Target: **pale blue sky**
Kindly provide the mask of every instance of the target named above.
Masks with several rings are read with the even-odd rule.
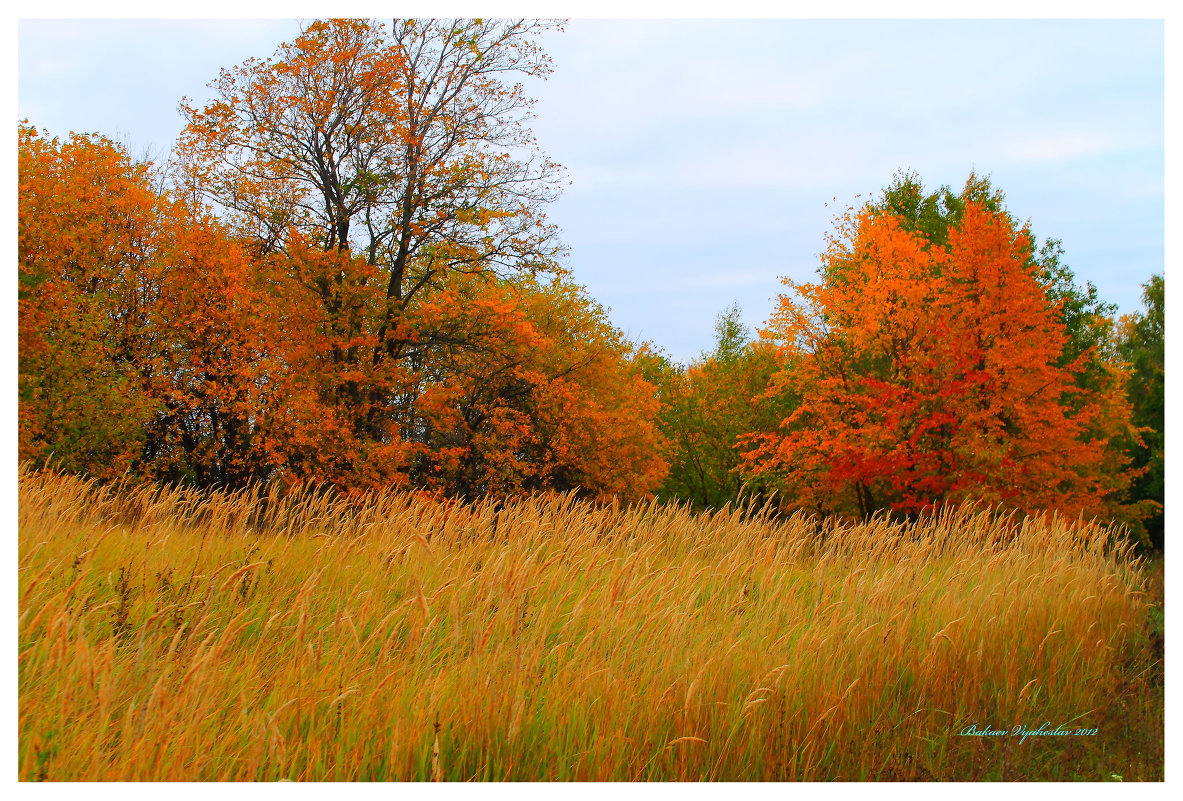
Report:
[[[546,40],[556,68],[549,81],[530,84],[538,102],[533,128],[546,154],[566,166],[572,185],[549,213],[572,250],[567,265],[631,337],[650,340],[683,361],[711,346],[713,318],[734,300],[754,327],[767,319],[784,274],[803,281],[812,277],[834,213],[882,189],[898,169],[915,169],[930,186],[962,184],[971,169],[991,176],[1018,217],[1030,220],[1036,236],[1062,238],[1069,266],[1125,312],[1139,308],[1140,283],[1163,268],[1164,213],[1163,22],[1130,20],[1062,21],[603,21],[577,20]],[[18,114],[51,132],[96,131],[125,140],[136,150],[166,151],[182,126],[176,105],[184,94],[200,100],[219,69],[252,56],[264,57],[299,31],[296,21],[97,21],[22,21],[19,25]]]

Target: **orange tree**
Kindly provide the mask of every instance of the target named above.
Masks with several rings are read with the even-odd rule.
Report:
[[[656,389],[642,377],[634,349],[608,321],[605,312],[579,287],[561,279],[542,282],[525,275],[509,281],[489,275],[456,276],[443,288],[412,308],[420,330],[431,345],[428,358],[420,367],[422,395],[414,400],[415,419],[431,449],[416,466],[416,481],[460,496],[503,495],[538,489],[579,490],[597,498],[638,498],[650,494],[664,475],[665,464],[659,455]]]
[[[313,432],[324,423],[334,445],[324,450],[304,435],[290,440],[290,466],[299,473],[358,488],[391,483],[420,470],[415,464],[432,447],[425,415],[444,385],[435,357],[459,344],[421,310],[439,307],[432,297],[446,298],[456,275],[513,276],[559,271],[554,258],[562,251],[542,208],[558,195],[558,167],[539,152],[526,125],[531,102],[513,76],[546,76],[550,62],[536,38],[553,24],[521,20],[398,20],[389,25],[365,20],[317,20],[267,60],[252,59],[222,73],[213,85],[215,100],[201,107],[182,104],[188,122],[179,145],[179,180],[189,194],[212,203],[263,254],[281,254],[296,263],[303,287],[318,296],[322,310],[310,316],[320,342],[306,341],[318,377],[301,382],[306,415],[288,412],[292,428]],[[480,326],[458,330],[466,336],[483,337]]]
[[[414,298],[455,273],[553,271],[560,248],[541,208],[557,196],[558,167],[539,152],[525,123],[531,103],[520,84],[505,83],[512,74],[545,76],[550,62],[534,39],[551,24],[526,21],[454,20],[400,20],[389,29],[384,24],[360,20],[319,20],[265,61],[253,59],[223,73],[212,85],[217,97],[201,109],[181,104],[188,121],[179,144],[181,174],[190,191],[219,205],[264,250],[286,247],[295,231],[326,250],[352,251],[377,271],[371,281],[381,290],[382,302],[372,323],[377,343],[370,358],[397,357],[416,342],[398,322]],[[341,313],[338,279],[318,286],[330,314]]]
[[[18,127],[19,448],[20,458],[109,478],[137,468],[144,439],[142,423],[156,408],[139,357],[151,346],[150,311],[159,294],[157,195],[150,189],[150,167],[134,163],[117,144],[97,136],[75,136],[66,141],[47,138],[27,123]]]
[[[615,496],[630,500],[649,496],[663,480],[668,467],[661,455],[661,435],[658,425],[659,404],[656,387],[643,376],[642,361],[647,346],[636,347],[608,322],[606,311],[579,287],[560,278],[545,284],[531,282],[537,289],[525,295],[526,314],[544,338],[545,346],[534,352],[529,373],[535,385],[533,396],[539,437],[548,454],[549,487],[562,490],[580,487],[602,500]]]
[[[182,202],[161,202],[158,219],[163,238],[158,247],[160,290],[151,312],[152,344],[138,358],[159,409],[145,425],[144,467],[155,478],[204,486],[239,487],[253,481],[265,481],[288,468],[290,448],[278,447],[274,432],[277,422],[298,399],[292,392],[293,372],[305,365],[299,360],[303,319],[300,289],[292,279],[289,263],[259,256],[246,244],[237,240],[207,211]]]
[[[982,191],[982,183],[972,177],[940,235],[927,234],[914,215],[871,204],[842,218],[823,258],[821,283],[789,285],[794,294],[782,296],[768,327],[780,344],[781,371],[774,377],[772,394],[792,394],[800,403],[775,432],[748,436],[744,463],[752,474],[777,476],[797,505],[825,512],[853,511],[865,516],[884,509],[912,515],[949,502],[976,499],[1024,510],[1051,509],[1121,517],[1121,496],[1133,476],[1123,452],[1109,443],[1133,435],[1122,370],[1089,347],[1063,363],[1068,337],[1061,304],[1048,297],[1052,287],[1033,254],[1033,237],[1001,208],[1000,195]],[[1090,384],[1077,380],[1086,368],[1094,371]]]
[[[212,216],[159,190],[150,164],[134,162],[122,147],[101,137],[76,135],[65,141],[46,138],[28,124],[19,129],[20,192],[19,196],[20,458],[105,478],[131,472],[160,479],[230,487],[271,476],[283,458],[261,436],[290,402],[284,395],[296,351],[287,333],[293,320],[308,317],[292,305],[300,296],[285,264],[259,259]]]

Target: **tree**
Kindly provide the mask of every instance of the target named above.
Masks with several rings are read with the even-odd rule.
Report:
[[[530,102],[508,75],[546,75],[549,62],[535,40],[551,23],[467,20],[445,22],[332,20],[314,23],[267,61],[250,60],[221,74],[212,104],[189,108],[172,189],[149,185],[152,167],[131,162],[120,148],[96,138],[49,144],[22,128],[21,287],[22,457],[108,477],[130,468],[160,480],[236,488],[255,481],[326,482],[347,493],[412,485],[468,497],[542,489],[579,490],[599,498],[646,496],[665,474],[658,446],[656,391],[642,377],[637,353],[583,290],[565,281],[554,259],[561,250],[541,209],[556,193],[558,168],[538,152],[526,126]]]
[[[1158,548],[1164,548],[1164,523],[1162,505],[1165,499],[1165,405],[1165,283],[1162,275],[1153,275],[1143,286],[1142,298],[1144,310],[1121,318],[1119,327],[1120,335],[1118,352],[1131,368],[1129,391],[1134,423],[1141,429],[1141,442],[1132,442],[1130,449],[1134,465],[1144,470],[1131,487],[1130,498],[1136,502],[1152,502],[1156,507],[1144,520],[1151,543]]]
[[[558,273],[555,258],[562,250],[542,208],[557,196],[559,169],[537,149],[526,125],[531,104],[521,85],[506,82],[513,75],[545,77],[550,61],[535,40],[554,23],[515,20],[395,21],[391,26],[364,20],[316,21],[267,61],[251,60],[222,73],[215,85],[216,99],[200,109],[182,103],[188,122],[180,140],[180,185],[226,211],[238,230],[254,239],[260,253],[283,252],[306,266],[298,271],[325,307],[321,323],[329,361],[323,367],[318,404],[342,407],[332,416],[350,422],[354,430],[341,433],[335,471],[357,485],[395,480],[388,467],[408,471],[429,444],[415,403],[440,389],[423,385],[433,353],[454,343],[434,340],[438,329],[416,310],[432,307],[431,293],[447,292],[454,275]],[[329,469],[315,453],[305,448],[303,461]],[[341,254],[335,259],[314,257],[316,249]]]
[[[1109,445],[1131,431],[1121,371],[1104,362],[1105,379],[1097,390],[1077,382],[1090,354],[1061,363],[1070,335],[1032,254],[1032,236],[1003,210],[999,194],[980,195],[982,185],[971,176],[952,216],[939,213],[942,203],[912,202],[903,213],[874,203],[843,218],[823,258],[821,284],[788,284],[796,295],[783,295],[769,326],[780,344],[781,370],[774,379],[775,392],[799,396],[801,403],[775,433],[749,436],[746,466],[751,473],[777,476],[801,506],[827,511],[852,510],[865,516],[882,509],[911,514],[971,498],[1027,510],[1052,509],[1110,516],[1120,514],[1120,496],[1132,477],[1119,451]],[[929,234],[916,222],[950,219]]]
[[[181,104],[188,121],[180,146],[188,186],[233,212],[238,223],[257,237],[263,250],[282,246],[294,226],[328,249],[354,250],[380,269],[386,296],[378,339],[386,352],[394,356],[407,342],[395,332],[395,320],[416,294],[453,271],[554,270],[553,257],[560,252],[553,227],[546,224],[541,208],[558,194],[558,167],[539,152],[525,124],[531,104],[521,84],[506,85],[505,75],[546,76],[550,61],[535,40],[555,24],[522,20],[396,20],[389,31],[384,24],[359,20],[316,21],[267,61],[250,60],[223,73],[213,87],[219,97],[201,109]],[[324,287],[325,301],[332,304],[332,287]]]
[[[605,312],[578,287],[561,279],[542,283],[526,275],[509,282],[489,276],[456,276],[447,292],[433,295],[431,303],[416,312],[433,321],[436,348],[430,361],[433,376],[424,384],[435,392],[417,403],[431,448],[417,469],[425,482],[460,496],[502,495],[544,489],[581,491],[599,499],[646,497],[660,482],[666,467],[658,454],[657,403],[655,388],[642,379],[632,349],[608,321]]]
[[[206,487],[234,488],[267,480],[289,467],[288,455],[275,447],[275,418],[293,401],[287,390],[293,368],[301,367],[292,335],[299,332],[299,287],[292,281],[285,264],[259,257],[207,212],[177,201],[160,207],[160,292],[151,314],[154,347],[140,356],[141,369],[160,408],[145,424],[146,436],[144,455],[147,469],[154,478]]]
[[[658,371],[663,406],[662,428],[665,435],[670,471],[659,492],[659,497],[686,502],[697,508],[720,508],[739,499],[746,485],[740,470],[739,436],[774,429],[783,415],[781,405],[764,397],[776,368],[775,347],[769,342],[751,339],[738,306],[734,304],[719,314],[715,323],[716,343],[714,351],[703,355],[685,367],[668,365]]]
[[[140,367],[140,356],[152,346],[147,314],[159,293],[159,273],[156,260],[158,198],[151,189],[150,166],[133,162],[123,148],[100,136],[73,136],[67,141],[47,139],[27,123],[18,128],[19,191],[18,196],[19,375],[19,458],[108,478],[138,468],[143,442],[142,423],[156,407]]]
[[[550,346],[535,351],[531,372],[537,377],[533,395],[540,438],[551,459],[550,487],[560,490],[583,488],[601,501],[616,497],[626,501],[649,497],[661,483],[668,469],[661,455],[660,408],[656,387],[644,378],[642,363],[645,347],[632,345],[609,321],[606,310],[575,285],[560,278],[525,296],[526,313]]]
[[[289,402],[282,390],[297,353],[283,332],[308,315],[291,309],[299,296],[286,265],[258,259],[211,216],[160,190],[150,163],[133,161],[122,147],[98,136],[72,136],[68,141],[48,140],[30,126],[20,127],[20,316],[21,458],[109,479],[130,471],[143,476],[207,486],[236,486],[270,477],[285,461],[263,445],[260,427]]]
[[[1078,385],[1099,390],[1108,372],[1102,363],[1113,360],[1113,322],[1117,307],[1100,299],[1096,287],[1089,281],[1082,287],[1077,285],[1072,271],[1063,261],[1064,251],[1060,240],[1046,239],[1036,249],[1034,237],[1024,263],[1025,269],[1036,273],[1055,314],[1063,322],[1068,337],[1058,362],[1062,368],[1075,363],[1087,352],[1085,368],[1077,372]],[[947,185],[931,192],[926,190],[920,177],[915,172],[899,172],[872,207],[878,211],[894,215],[904,230],[920,233],[929,244],[944,247],[948,244],[951,230],[960,226],[968,203],[973,202],[994,213],[1006,214],[1004,193],[991,185],[989,178],[971,173],[961,191],[956,193]],[[1016,227],[1024,227],[1012,217],[1010,223]]]

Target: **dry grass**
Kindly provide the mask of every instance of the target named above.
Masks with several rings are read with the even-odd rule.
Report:
[[[392,493],[347,505],[310,492],[284,498],[96,486],[74,478],[20,473],[19,770],[22,779],[160,780],[637,779],[811,780],[816,779],[1162,779],[1162,670],[1147,634],[1146,574],[1107,528],[1055,519],[1018,521],[967,509],[912,528],[883,522],[824,530],[805,518],[776,521],[741,511],[698,516],[674,507],[597,508],[562,496],[462,507]],[[967,724],[1035,727],[1044,722],[1099,729],[1094,737],[959,737]]]

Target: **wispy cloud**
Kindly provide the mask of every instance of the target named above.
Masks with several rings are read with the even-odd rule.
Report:
[[[1063,131],[1047,133],[1037,133],[1014,140],[1004,147],[1003,152],[1007,158],[1023,164],[1057,162],[1084,159],[1116,153],[1129,149],[1138,143],[1120,139],[1115,135],[1105,132],[1079,131]]]
[[[709,290],[743,287],[777,287],[783,268],[772,266],[755,269],[733,269],[729,266],[720,264],[716,272],[704,274],[689,274],[673,269],[657,269],[632,281],[611,281],[599,284],[597,288],[621,296],[692,293]]]

